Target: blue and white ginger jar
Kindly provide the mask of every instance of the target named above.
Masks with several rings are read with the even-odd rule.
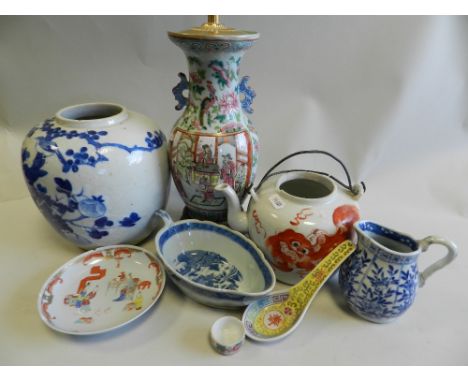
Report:
[[[22,143],[22,167],[28,188],[37,206],[52,226],[64,237],[80,247],[87,249],[121,243],[137,243],[149,235],[158,223],[153,217],[155,211],[165,207],[169,190],[169,173],[166,138],[150,119],[140,114],[128,110],[121,105],[105,103],[90,103],[65,108],[30,131]]]

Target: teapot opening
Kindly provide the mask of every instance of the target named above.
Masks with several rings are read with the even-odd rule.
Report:
[[[299,176],[291,178],[289,175],[286,180],[279,185],[279,189],[290,195],[301,198],[312,199],[324,198],[333,193],[335,187],[332,181],[327,178],[317,174],[300,174]]]
[[[121,105],[110,103],[87,103],[68,107],[67,107],[57,112],[54,118],[56,122],[62,127],[75,128],[86,128],[93,129],[109,127],[124,122],[128,117],[127,110]]]

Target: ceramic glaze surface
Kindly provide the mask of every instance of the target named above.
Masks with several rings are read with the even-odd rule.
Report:
[[[422,286],[425,278],[452,260],[456,254],[455,246],[446,240],[434,237],[429,237],[421,241],[417,241],[408,236],[368,221],[362,221],[355,224],[358,241],[356,251],[340,268],[340,284],[348,304],[352,310],[365,319],[379,323],[390,322],[403,314],[413,304],[418,286]],[[448,255],[420,275],[417,262],[422,250],[426,250],[429,245],[435,243],[445,245],[449,250]]]
[[[239,234],[223,226],[208,222],[203,222],[191,219],[174,223],[166,221],[166,226],[156,236],[155,241],[157,253],[175,284],[186,294],[197,301],[211,306],[232,308],[243,306],[268,293],[274,287],[275,279],[273,271],[259,250],[253,243]]]
[[[119,105],[107,104],[86,104],[66,108],[30,131],[24,141],[22,148],[22,162],[24,175],[30,192],[36,204],[49,222],[62,236],[84,249],[124,242],[136,243],[146,237],[155,227],[153,213],[166,204],[169,186],[169,168],[167,158],[166,140],[163,133],[148,119],[142,115],[127,110]],[[96,113],[101,113],[95,120]]]
[[[229,316],[218,319],[212,326],[210,333],[210,341],[214,349],[219,353],[223,355],[231,355],[236,353],[241,347],[245,339],[245,332],[243,324],[239,319]]]
[[[41,318],[50,328],[64,333],[82,335],[102,333],[119,327],[135,319],[144,313],[157,301],[165,285],[165,276],[163,266],[152,254],[141,248],[130,246],[110,246],[87,252],[75,258],[53,274],[44,285],[39,295],[38,306]]]
[[[329,178],[322,175],[305,172],[297,172],[289,174],[272,176],[264,183],[256,194],[250,201],[247,212],[242,212],[235,196],[229,191],[229,187],[224,186],[224,191],[229,203],[228,221],[230,226],[241,231],[247,231],[254,242],[258,245],[274,268],[277,279],[287,284],[296,284],[302,279],[326,256],[343,241],[349,238],[353,223],[358,220],[360,215],[357,201],[358,197],[343,189],[336,184]],[[292,190],[284,191],[281,186],[292,179],[312,181],[322,191],[325,187],[326,193],[317,197],[308,197],[296,196]]]
[[[177,262],[176,269],[178,273],[197,283],[216,288],[223,289],[228,289],[235,290],[239,288],[239,282],[243,279],[241,272],[233,265],[228,262],[226,258],[214,252],[198,250],[193,250],[184,252],[177,257]]]
[[[301,281],[287,291],[283,291],[277,292],[256,301],[249,305],[245,311],[243,317],[243,321],[247,334],[251,339],[263,342],[276,341],[292,333],[302,320],[316,294],[334,272],[342,263],[347,258],[353,254],[355,247],[350,240],[346,240],[340,244],[327,256]]]
[[[224,355],[232,355],[238,352],[241,347],[243,343],[243,342],[240,343],[233,346],[225,346],[218,343],[212,340],[211,339],[211,343],[213,347],[219,354]]]
[[[184,50],[189,64],[189,78],[180,72],[180,83],[172,90],[178,102],[177,110],[185,108],[183,115],[177,121],[171,134],[169,142],[170,164],[175,185],[193,217],[215,220],[224,220],[226,213],[226,205],[223,195],[214,189],[217,184],[224,182],[232,186],[240,197],[244,197],[246,188],[253,182],[258,160],[258,138],[246,113],[252,113],[251,103],[256,94],[248,85],[248,77],[239,78],[239,65],[245,50],[252,45],[254,41],[208,41],[171,37],[172,41]],[[188,99],[181,93],[188,88]]]

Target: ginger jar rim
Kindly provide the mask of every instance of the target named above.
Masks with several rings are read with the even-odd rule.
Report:
[[[91,103],[85,103],[68,106],[61,109],[55,114],[54,119],[60,126],[76,128],[97,128],[108,127],[119,124],[128,119],[128,110],[120,104],[107,102],[93,102]]]

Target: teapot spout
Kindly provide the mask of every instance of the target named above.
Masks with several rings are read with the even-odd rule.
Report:
[[[228,225],[233,229],[240,232],[245,233],[248,231],[247,213],[242,210],[239,199],[237,195],[231,186],[225,183],[221,183],[223,184],[218,184],[215,188],[215,190],[221,192],[226,199],[228,207]]]

